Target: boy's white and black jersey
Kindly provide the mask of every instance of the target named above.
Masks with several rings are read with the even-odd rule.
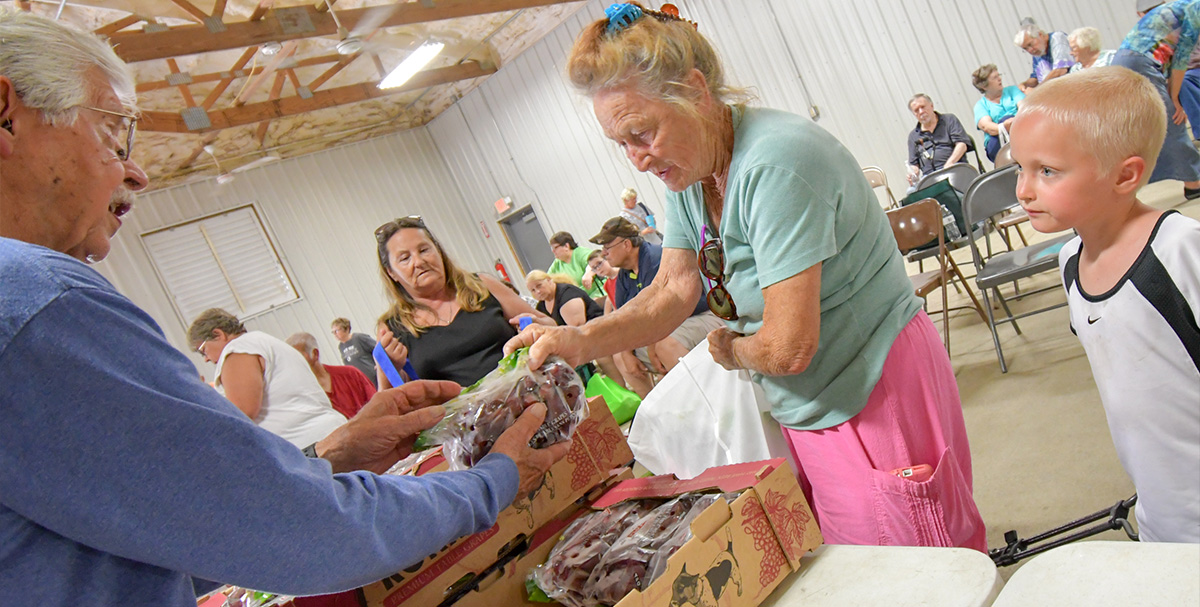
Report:
[[[1100,294],[1087,294],[1079,284],[1079,255],[1083,244],[1078,237],[1065,244],[1060,254],[1060,268],[1068,298],[1071,328],[1083,344],[1097,384],[1118,455],[1140,496],[1136,510],[1142,540],[1200,542],[1200,300],[1200,223],[1173,211],[1162,215],[1138,258],[1112,289]]]

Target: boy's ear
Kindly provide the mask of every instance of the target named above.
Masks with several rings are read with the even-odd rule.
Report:
[[[1130,156],[1116,166],[1114,170],[1115,176],[1114,188],[1116,193],[1124,195],[1135,194],[1141,185],[1147,167],[1145,159],[1140,156]]]

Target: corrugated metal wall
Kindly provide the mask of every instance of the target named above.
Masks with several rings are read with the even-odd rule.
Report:
[[[187,319],[178,319],[139,242],[137,234],[255,200],[260,206],[304,300],[251,320],[250,325],[281,337],[302,329],[318,335],[323,350],[332,354],[336,345],[327,330],[330,319],[343,314],[368,333],[385,304],[376,270],[372,229],[391,217],[420,213],[458,261],[472,270],[488,270],[499,257],[513,274],[517,267],[500,231],[492,202],[509,195],[517,206],[533,204],[547,232],[569,230],[582,242],[619,209],[618,192],[633,186],[656,212],[662,212],[662,186],[656,179],[635,172],[613,144],[602,138],[588,102],[569,90],[562,77],[565,58],[576,33],[601,14],[608,1],[595,0],[423,129],[340,148],[246,172],[224,187],[209,181],[146,195],[115,242],[113,255],[98,267],[160,322],[171,340],[182,348]],[[903,191],[906,135],[915,123],[905,104],[915,91],[932,95],[940,111],[954,113],[969,125],[978,94],[970,84],[970,72],[984,63],[997,63],[1009,85],[1029,74],[1029,57],[1011,43],[1021,17],[1034,16],[1044,28],[1069,31],[1084,24],[1099,27],[1106,47],[1115,47],[1135,21],[1132,0],[852,0],[821,3],[808,0],[676,0],[684,16],[695,21],[723,55],[732,84],[753,87],[761,105],[807,114],[810,103],[820,109],[819,123],[842,140],[863,165],[878,164]]]
[[[1088,24],[1100,29],[1105,46],[1114,49],[1136,20],[1133,0],[850,0],[829,3],[806,0],[675,0],[684,17],[695,21],[722,54],[732,84],[753,88],[761,105],[809,115],[805,87],[820,112],[819,124],[837,136],[864,165],[880,165],[903,192],[906,136],[916,123],[905,104],[916,91],[931,95],[939,111],[954,113],[970,126],[978,93],[970,83],[970,73],[985,63],[997,63],[1009,85],[1029,76],[1030,57],[1011,43],[1021,17],[1032,16],[1046,29],[1071,30]],[[652,208],[662,210],[662,186],[654,179],[635,173],[613,145],[601,136],[588,103],[567,89],[562,76],[566,56],[575,35],[589,22],[602,16],[608,1],[595,0],[529,51],[508,65],[429,126],[472,211],[483,221],[492,217],[485,203],[505,194],[537,203],[549,230],[569,230],[582,241],[619,209],[618,193],[627,185],[638,189]],[[981,145],[982,134],[971,129]]]
[[[373,230],[385,220],[419,213],[455,258],[471,268],[486,268],[491,266],[478,224],[471,221],[455,184],[425,128],[334,149],[237,174],[235,181],[222,186],[210,181],[168,189],[142,197],[115,240],[112,254],[96,267],[159,322],[170,341],[186,353],[185,330],[192,319],[180,319],[158,280],[138,234],[252,202],[257,203],[302,300],[248,320],[248,326],[282,338],[302,329],[317,336],[326,364],[338,363],[336,342],[329,332],[329,322],[340,315],[351,319],[355,330],[373,334],[374,322],[386,305],[377,267]]]

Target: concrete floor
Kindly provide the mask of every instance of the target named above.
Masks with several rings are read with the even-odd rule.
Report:
[[[1014,528],[1024,538],[1110,506],[1134,493],[1133,485],[1118,462],[1088,362],[1079,342],[1069,330],[1067,308],[1061,308],[1019,321],[1023,334],[1018,336],[1010,325],[1002,325],[998,331],[1010,371],[1002,375],[987,325],[972,310],[950,312],[951,358],[960,389],[973,458],[975,498],[988,528],[989,547],[1004,546],[1003,533]],[[1191,217],[1200,218],[1200,201],[1184,202],[1180,183],[1166,182],[1145,187],[1140,195],[1143,201],[1159,209],[1174,208]],[[1034,309],[1066,299],[1061,288],[1013,304],[1014,311]],[[1057,273],[1048,273],[1021,281],[1022,291],[1061,284]],[[959,250],[953,255],[967,276],[974,274],[969,250]],[[969,299],[951,289],[950,306],[969,305]],[[1124,540],[1123,532],[1109,531],[1093,539]],[[1025,224],[1022,229],[1031,242],[1045,238]],[[930,295],[929,309],[940,308],[940,294]],[[1016,568],[1010,567],[1001,570],[1006,579]],[[941,331],[940,315],[931,315]],[[1007,298],[1013,291],[1010,287],[1002,290]]]

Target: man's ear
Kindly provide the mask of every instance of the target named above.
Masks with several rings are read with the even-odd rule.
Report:
[[[12,122],[12,118],[17,109],[18,101],[15,89],[12,83],[7,77],[0,75],[0,158],[6,158],[11,156],[15,147]]]
[[[1123,195],[1135,194],[1140,187],[1147,168],[1145,159],[1139,156],[1132,156],[1127,158],[1114,168],[1115,181],[1114,186],[1114,191]]]

